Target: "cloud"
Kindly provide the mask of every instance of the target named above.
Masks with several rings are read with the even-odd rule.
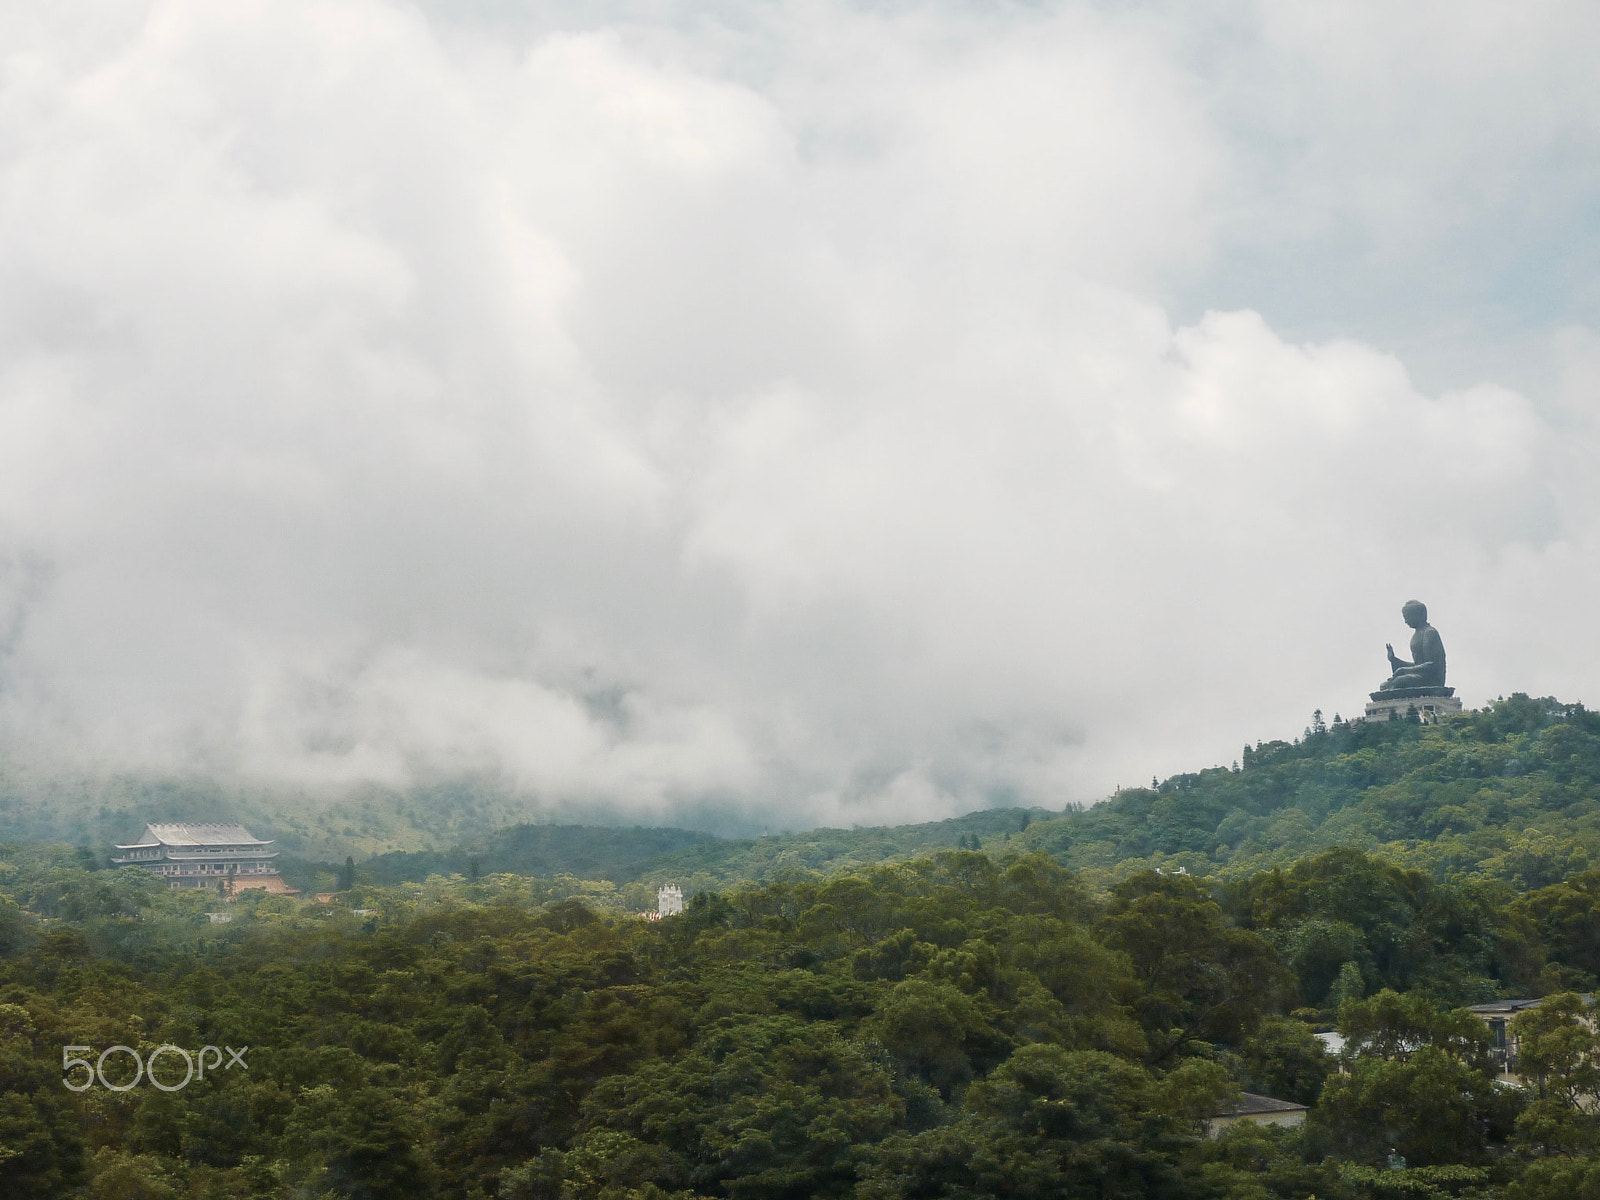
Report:
[[[1555,315],[1495,292],[1546,392],[1488,377],[1425,388],[1372,330],[1417,336],[1383,296],[1356,306],[1351,331],[1293,333],[1331,279],[1345,304],[1361,282],[1414,270],[1502,286],[1466,260],[1461,238],[1520,216],[1526,246],[1555,240],[1593,179],[1525,148],[1517,162],[1561,200],[1529,216],[1494,149],[1592,137],[1598,114],[1571,85],[1574,9],[1548,6],[1507,35],[1445,14],[1376,29],[1361,6],[1263,11],[1232,33],[1165,9],[782,6],[737,19],[688,10],[539,11],[527,25],[487,25],[467,7],[281,2],[66,5],[11,21],[0,86],[0,727],[12,751],[76,769],[209,772],[223,779],[329,788],[486,776],[560,808],[670,818],[714,809],[777,825],[936,817],[988,803],[1093,800],[1117,783],[1230,758],[1243,740],[1294,734],[1315,706],[1352,713],[1379,679],[1402,599],[1428,599],[1468,702],[1517,687],[1583,698],[1597,532],[1594,316],[1576,289]],[[1509,87],[1548,72],[1557,96],[1499,109],[1487,132],[1447,106],[1484,77]],[[1409,96],[1429,115],[1412,130],[1379,119]],[[1327,250],[1355,238],[1367,275]]]

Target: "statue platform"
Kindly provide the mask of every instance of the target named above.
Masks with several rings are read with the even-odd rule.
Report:
[[[1454,694],[1454,687],[1396,689],[1371,693],[1371,701],[1365,707],[1365,720],[1381,722],[1406,718],[1412,709],[1424,723],[1436,722],[1441,715],[1463,712],[1463,704]]]
[[[1455,689],[1451,687],[1437,686],[1420,686],[1418,687],[1383,689],[1369,694],[1371,700],[1376,701],[1424,696],[1434,696],[1453,697]]]

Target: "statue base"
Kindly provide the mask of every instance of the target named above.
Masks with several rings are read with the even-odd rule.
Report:
[[[1435,686],[1416,686],[1418,687],[1381,689],[1368,695],[1374,701],[1427,696],[1453,697],[1455,689],[1451,687]]]
[[[1365,706],[1365,720],[1382,722],[1407,718],[1413,710],[1423,723],[1436,723],[1441,716],[1463,711],[1463,703],[1453,695],[1454,688],[1409,688],[1371,693],[1371,702]]]

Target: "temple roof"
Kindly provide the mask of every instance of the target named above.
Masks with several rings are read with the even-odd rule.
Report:
[[[136,843],[116,846],[121,850],[162,845],[178,847],[197,846],[268,846],[274,843],[256,838],[239,823],[161,823],[147,825],[141,838]]]

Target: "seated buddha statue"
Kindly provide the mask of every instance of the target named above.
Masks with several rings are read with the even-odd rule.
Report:
[[[1410,640],[1411,661],[1407,662],[1397,657],[1391,644],[1385,645],[1392,673],[1373,698],[1394,692],[1410,693],[1420,689],[1448,692],[1444,687],[1446,672],[1446,655],[1440,634],[1428,623],[1426,605],[1413,599],[1402,607],[1402,618],[1414,631]]]

